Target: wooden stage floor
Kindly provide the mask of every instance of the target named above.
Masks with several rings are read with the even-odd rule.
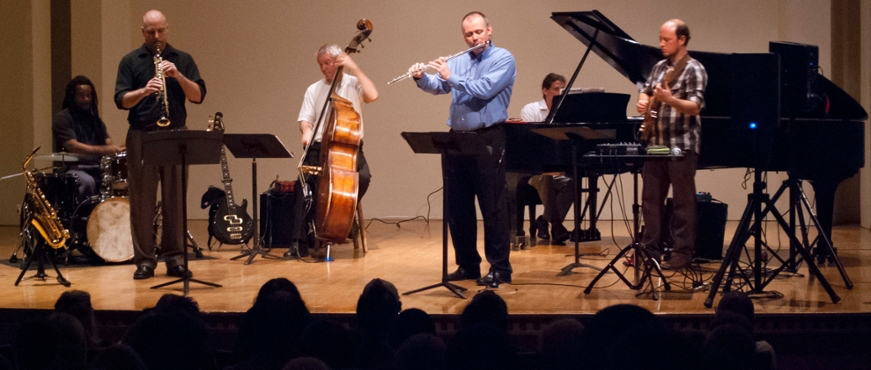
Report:
[[[190,294],[205,313],[237,313],[247,311],[262,283],[276,277],[286,277],[296,284],[311,311],[317,314],[353,314],[358,296],[367,282],[375,277],[392,282],[402,292],[438,283],[441,277],[441,221],[410,221],[397,226],[373,222],[368,229],[370,249],[366,254],[349,244],[334,247],[334,261],[275,260],[258,257],[248,266],[241,260],[229,260],[240,253],[239,246],[224,246],[219,250],[206,250],[206,222],[194,220],[189,226],[197,242],[204,248],[205,258],[189,262],[195,278],[224,285],[219,289],[191,283]],[[567,276],[556,276],[561,269],[574,261],[573,244],[563,246],[541,245],[511,253],[514,284],[500,286],[496,292],[506,300],[511,315],[589,315],[605,307],[620,303],[631,303],[664,315],[712,315],[714,310],[703,307],[708,291],[695,291],[686,277],[668,272],[673,289],[654,301],[649,293],[638,296],[612,273],[605,275],[588,295],[583,292],[598,272],[583,266]],[[154,285],[169,281],[163,265],[158,265],[156,278],[136,281],[131,278],[135,268],[131,263],[99,266],[80,264],[61,267],[61,272],[73,285],[67,289],[56,282],[53,271],[47,271],[49,278],[45,281],[27,279],[14,287],[20,268],[7,262],[19,240],[17,227],[0,227],[0,283],[7,286],[0,290],[0,309],[50,309],[60,294],[71,288],[90,292],[95,310],[137,311],[153,306],[161,295],[168,293],[182,294],[182,284],[159,289],[149,289]],[[842,301],[834,304],[816,279],[810,278],[806,265],[802,265],[797,275],[782,273],[764,290],[780,292],[783,298],[755,300],[757,314],[854,314],[871,312],[871,231],[855,226],[835,227],[833,239],[854,288],[847,289],[835,266],[822,267],[822,272]],[[624,222],[599,222],[603,241],[581,243],[582,263],[603,267],[623,247],[631,243]],[[401,297],[403,308],[419,308],[431,314],[458,315],[470,300],[456,298],[449,290],[441,287]],[[770,247],[787,251],[787,238],[771,223],[765,229]],[[702,264],[704,280],[708,282],[720,263]],[[458,285],[468,288],[468,297],[481,290],[471,281],[460,281]],[[733,221],[726,226],[726,244],[730,241],[737,223]],[[449,252],[449,271],[454,270],[453,253]],[[286,250],[276,248],[271,253],[280,256]],[[32,276],[36,271],[28,271],[25,277]],[[484,262],[481,270],[486,271],[488,265]]]

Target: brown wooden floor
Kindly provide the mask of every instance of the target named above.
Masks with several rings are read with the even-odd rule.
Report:
[[[229,260],[240,252],[239,246],[225,246],[219,250],[205,250],[205,259],[191,261],[190,265],[196,279],[222,284],[222,289],[192,283],[189,295],[197,301],[203,311],[213,313],[234,313],[247,311],[260,286],[270,278],[285,277],[295,282],[312,313],[331,314],[348,314],[354,312],[358,296],[367,282],[377,277],[393,282],[401,293],[439,282],[441,274],[441,221],[434,221],[427,225],[420,220],[402,223],[400,227],[373,222],[368,229],[370,251],[366,254],[348,244],[335,247],[333,262],[256,259],[253,264],[245,265],[242,260]],[[573,262],[573,245],[563,246],[540,245],[527,250],[511,251],[514,284],[501,286],[497,291],[506,301],[512,315],[539,315],[592,314],[602,308],[619,303],[637,304],[659,314],[712,314],[714,310],[703,307],[708,292],[691,290],[687,279],[677,275],[669,279],[673,286],[671,292],[665,292],[660,300],[653,300],[649,294],[636,297],[637,291],[629,289],[612,273],[605,276],[588,295],[582,292],[598,272],[588,268],[579,268],[567,276],[556,276],[563,267]],[[0,227],[0,283],[7,286],[0,290],[0,308],[52,308],[57,297],[67,289],[77,289],[90,292],[95,310],[137,311],[152,306],[163,293],[181,293],[182,284],[160,289],[149,289],[154,285],[171,280],[160,265],[154,279],[133,281],[133,264],[94,266],[83,265],[61,266],[61,271],[72,284],[70,288],[63,287],[54,280],[54,271],[49,271],[50,278],[45,281],[28,279],[13,287],[21,269],[7,262],[19,240],[17,227]],[[833,238],[846,271],[855,286],[848,290],[834,265],[821,270],[842,300],[834,305],[816,279],[809,279],[806,264],[798,271],[805,276],[788,277],[784,273],[765,289],[780,292],[784,298],[756,300],[757,314],[843,314],[871,312],[871,231],[853,226],[835,227]],[[581,243],[581,253],[602,254],[583,258],[581,262],[602,267],[624,246],[630,242],[623,222],[599,222],[603,241]],[[402,297],[403,308],[419,308],[431,314],[458,314],[470,300],[456,298],[448,289],[438,288]],[[189,226],[197,242],[205,248],[207,235],[205,221],[191,221]],[[771,225],[766,228],[771,248],[788,245],[784,235],[775,236],[777,228]],[[702,276],[708,281],[719,264],[704,265]],[[458,285],[468,288],[469,297],[479,290],[472,281],[462,281]],[[726,230],[726,244],[731,240],[737,222],[728,222]],[[449,258],[449,271],[454,269],[452,252]],[[285,250],[276,248],[272,253],[280,256]],[[28,271],[25,277],[32,276],[36,271]]]

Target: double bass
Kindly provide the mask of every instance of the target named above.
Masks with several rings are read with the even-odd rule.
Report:
[[[350,232],[357,207],[359,184],[359,174],[357,170],[357,157],[361,143],[362,125],[360,114],[354,108],[351,102],[336,93],[336,89],[341,86],[344,66],[340,66],[336,71],[326,101],[313,131],[314,136],[323,124],[320,156],[316,167],[304,165],[314,139],[309,142],[301,159],[299,169],[300,183],[303,187],[308,210],[312,201],[306,180],[307,175],[318,176],[316,215],[313,226],[314,235],[318,240],[329,243],[343,243]],[[349,54],[357,52],[363,41],[367,40],[373,29],[372,23],[364,18],[357,22],[358,31],[343,52]]]

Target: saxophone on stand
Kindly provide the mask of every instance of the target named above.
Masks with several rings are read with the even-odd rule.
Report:
[[[161,116],[156,123],[158,127],[164,128],[170,126],[169,111],[169,107],[166,86],[165,74],[160,66],[163,60],[160,53],[160,46],[157,44],[154,57],[155,73],[155,77],[159,79],[161,83],[161,87],[156,96],[157,101],[162,104]]]
[[[64,247],[66,242],[70,236],[69,231],[64,228],[54,209],[46,199],[34,177],[32,171],[28,171],[26,168],[34,155],[40,148],[38,146],[26,159],[22,165],[23,174],[26,182],[26,188],[31,200],[32,214],[30,222],[43,238],[50,247],[57,249]]]

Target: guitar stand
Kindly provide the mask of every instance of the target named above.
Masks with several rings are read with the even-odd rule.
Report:
[[[32,227],[28,226],[22,233],[22,244],[26,250],[30,247],[31,253],[26,258],[20,274],[13,285],[18,286],[34,259],[37,259],[37,271],[35,275],[24,279],[37,279],[45,281],[46,277],[44,266],[45,261],[48,261],[57,274],[57,281],[65,287],[70,287],[71,283],[63,277],[57,266],[51,257],[47,255],[48,251],[44,240],[41,240],[41,236],[37,235],[33,235]],[[35,242],[35,246],[31,245]]]
[[[654,300],[658,300],[660,296],[653,281],[654,273],[658,276],[662,283],[664,290],[669,291],[671,287],[666,278],[657,259],[651,257],[650,253],[644,245],[640,242],[641,238],[640,225],[640,208],[638,190],[638,169],[632,171],[633,173],[633,240],[632,244],[621,250],[608,264],[591,282],[584,291],[585,294],[589,294],[595,285],[609,270],[614,272],[630,289],[639,290],[643,288],[646,283],[650,283]],[[635,278],[636,282],[634,284],[627,279],[624,274],[615,267],[629,251],[633,251],[633,266],[635,270]],[[637,297],[646,292],[643,291],[635,295]]]

